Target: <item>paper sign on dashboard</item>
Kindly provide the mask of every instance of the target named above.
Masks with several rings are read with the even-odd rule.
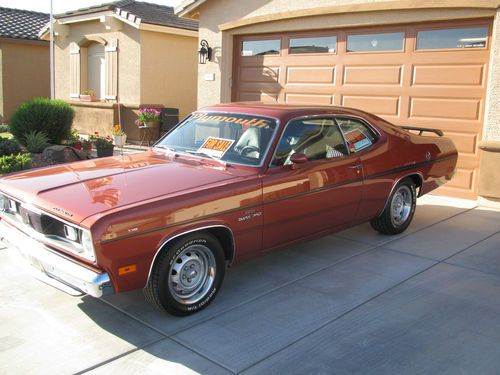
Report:
[[[217,158],[221,158],[229,149],[234,142],[234,140],[214,137],[208,137],[202,145],[197,151]]]

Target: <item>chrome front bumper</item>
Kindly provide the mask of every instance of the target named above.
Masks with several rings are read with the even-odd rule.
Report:
[[[33,239],[20,231],[3,220],[0,220],[0,240],[8,247],[10,252],[23,262],[33,274],[36,278],[61,290],[73,295],[77,295],[88,294],[98,298],[113,293],[113,288],[108,274],[95,272],[65,258],[50,250],[41,243]]]

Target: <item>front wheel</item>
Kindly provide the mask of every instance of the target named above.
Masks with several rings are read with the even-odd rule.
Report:
[[[181,316],[188,315],[201,310],[212,302],[220,288],[225,274],[225,261],[224,252],[218,240],[210,234],[205,232],[200,232],[185,236],[175,242],[168,248],[162,250],[154,264],[150,278],[144,290],[145,297],[148,301],[174,315]]]
[[[410,225],[414,215],[416,207],[416,192],[415,185],[412,180],[407,178],[402,181],[397,185],[392,194],[386,207],[380,216],[371,220],[371,226],[380,233],[393,235],[401,233]]]

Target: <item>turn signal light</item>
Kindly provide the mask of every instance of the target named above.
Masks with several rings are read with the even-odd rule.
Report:
[[[121,276],[129,273],[136,272],[136,266],[137,265],[134,264],[125,266],[119,268],[118,271],[119,276]]]

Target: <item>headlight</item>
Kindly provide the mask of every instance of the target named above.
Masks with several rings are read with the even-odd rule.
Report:
[[[68,225],[64,225],[64,234],[67,239],[75,242],[78,241],[78,229],[72,226]]]
[[[82,248],[80,255],[92,261],[95,261],[95,255],[94,251],[92,238],[90,232],[85,230],[82,230],[81,238],[81,242]]]

